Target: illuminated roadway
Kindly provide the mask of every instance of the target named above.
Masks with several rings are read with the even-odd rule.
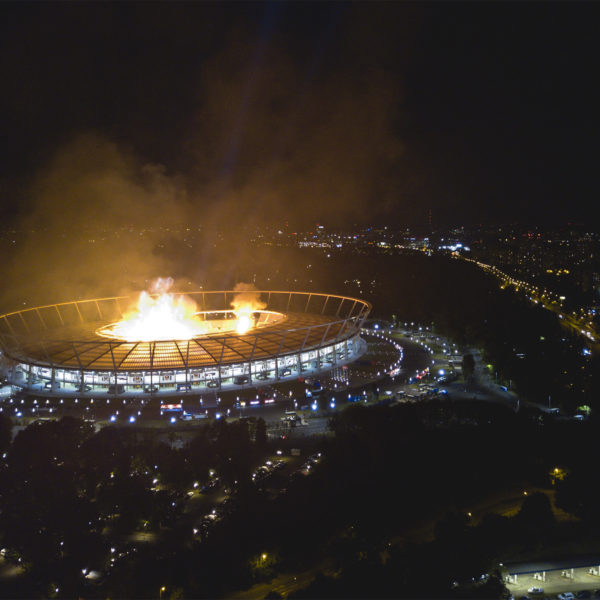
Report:
[[[571,314],[563,312],[561,302],[565,299],[545,289],[541,289],[524,281],[516,279],[505,273],[496,267],[476,260],[464,257],[460,257],[461,259],[474,264],[483,270],[494,275],[502,282],[500,287],[513,286],[516,291],[524,290],[528,296],[530,301],[535,304],[538,304],[544,308],[555,313],[561,321],[563,325],[573,330],[578,334],[597,345],[599,337],[594,328],[592,323],[583,319],[577,319]]]

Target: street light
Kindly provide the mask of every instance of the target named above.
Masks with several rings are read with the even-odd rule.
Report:
[[[166,591],[166,587],[164,586],[162,586],[159,591],[159,599],[162,599],[162,594]]]

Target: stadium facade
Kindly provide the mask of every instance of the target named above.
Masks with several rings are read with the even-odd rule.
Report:
[[[76,301],[31,308],[0,315],[0,368],[10,384],[38,394],[94,396],[100,393],[119,395],[188,391],[205,392],[209,390],[261,384],[300,377],[304,373],[322,371],[351,362],[363,353],[366,345],[360,336],[361,327],[372,307],[365,300],[329,294],[285,291],[257,291],[265,307],[253,313],[254,326],[246,333],[239,334],[220,325],[227,320],[236,291],[200,291],[184,294],[194,300],[198,308],[197,315],[211,324],[208,333],[183,340],[129,341],[110,336],[110,325],[123,318],[133,298],[128,296]]]

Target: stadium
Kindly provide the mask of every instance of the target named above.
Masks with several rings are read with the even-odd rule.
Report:
[[[184,313],[187,329],[180,331],[177,324],[159,331],[130,315],[135,296],[126,296],[76,301],[31,308],[0,315],[0,368],[8,383],[39,395],[92,396],[100,394],[126,396],[150,394],[167,395],[183,391],[194,392],[243,387],[296,378],[305,373],[327,370],[353,361],[365,351],[366,344],[360,337],[361,326],[371,310],[371,304],[360,299],[320,293],[254,290],[246,293],[230,290],[169,294],[169,311]],[[150,304],[153,311],[164,309],[161,303],[165,294],[142,294],[137,305]]]

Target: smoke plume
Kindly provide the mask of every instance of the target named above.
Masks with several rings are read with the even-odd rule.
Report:
[[[57,151],[56,155],[38,174],[31,186],[27,205],[17,231],[11,262],[12,268],[6,273],[2,301],[10,307],[22,306],[23,302],[51,302],[116,294],[134,289],[145,289],[158,273],[170,273],[171,265],[155,251],[158,243],[171,229],[180,228],[188,222],[189,206],[183,185],[175,178],[169,177],[160,165],[146,164],[101,135],[93,133],[77,136]]]
[[[260,295],[254,285],[245,283],[237,283],[234,289],[236,293],[231,303],[231,306],[236,313],[241,312],[251,312],[265,309],[267,305],[260,299]]]

